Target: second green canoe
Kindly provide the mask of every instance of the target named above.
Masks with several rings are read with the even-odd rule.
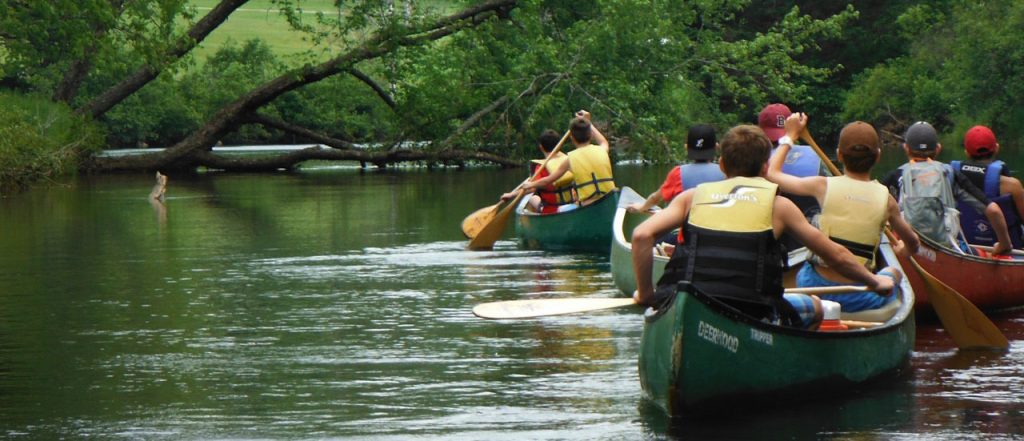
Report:
[[[587,206],[566,212],[549,214],[540,214],[528,211],[521,206],[516,208],[516,234],[525,248],[559,251],[585,251],[607,253],[611,242],[612,230],[612,222],[619,198],[619,190],[614,190],[599,200]]]

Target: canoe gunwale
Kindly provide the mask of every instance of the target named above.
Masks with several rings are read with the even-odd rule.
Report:
[[[983,311],[996,311],[1024,306],[1024,260],[1010,260],[994,259],[965,254],[942,245],[920,234],[921,246],[913,258],[924,270],[956,291]],[[923,280],[916,272],[911,271],[908,275],[915,287],[921,290],[917,300],[917,308],[927,316],[933,315],[930,299]],[[899,256],[905,267],[910,265],[908,258]],[[950,271],[953,267],[957,271]]]
[[[942,245],[936,241],[922,234],[917,234],[923,245],[936,253],[945,255],[955,259],[959,259],[975,263],[987,264],[1006,267],[1013,267],[1017,268],[1024,267],[1024,260],[1009,260],[995,259],[967,254]]]
[[[665,311],[671,310],[672,305],[680,295],[688,294],[718,313],[726,317],[749,326],[768,332],[810,338],[824,338],[828,339],[855,338],[886,333],[896,331],[909,316],[914,313],[915,295],[908,279],[904,277],[901,281],[900,299],[902,303],[900,307],[894,315],[880,326],[837,332],[824,332],[802,329],[767,323],[745,314],[701,291],[695,287],[691,290],[681,290],[677,288],[676,295],[672,295],[657,309],[650,307],[644,312],[645,323],[651,323],[658,320]],[[879,249],[879,253],[886,263],[891,263],[903,270],[898,261],[887,238],[883,236]],[[693,286],[687,282],[683,282],[679,285]]]
[[[522,216],[532,218],[545,218],[556,219],[563,215],[570,215],[577,214],[582,211],[605,204],[607,201],[615,199],[614,195],[620,191],[620,188],[615,188],[596,201],[583,207],[576,208],[576,209],[563,212],[549,213],[539,213],[531,211],[525,209],[525,204],[515,208],[515,212],[517,216]]]
[[[687,282],[681,282],[676,295],[669,296],[658,308],[650,307],[644,312],[644,319],[646,323],[652,323],[661,318],[682,295],[689,295],[722,316],[760,330],[776,334],[784,334],[803,338],[822,339],[834,339],[857,338],[894,332],[900,328],[908,315],[912,313],[913,295],[903,295],[904,306],[889,320],[882,325],[868,328],[862,328],[839,332],[825,332],[803,329],[768,323],[754,318],[701,291]]]
[[[529,249],[537,249],[558,252],[582,252],[607,254],[612,240],[611,228],[615,208],[620,194],[619,189],[614,189],[599,200],[587,206],[560,213],[539,214],[525,210],[525,204],[516,208],[515,234],[522,247]]]

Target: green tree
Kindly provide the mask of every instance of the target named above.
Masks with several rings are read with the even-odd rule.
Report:
[[[482,143],[505,153],[509,144],[520,146],[518,153],[533,154],[531,138],[543,127],[563,127],[574,109],[586,108],[611,125],[607,133],[625,149],[624,154],[664,160],[676,155],[690,123],[712,122],[724,127],[739,121],[752,121],[768,99],[803,101],[813,85],[823,83],[834,68],[806,66],[797,59],[816,49],[821,41],[838,36],[843,24],[857,15],[851,8],[823,20],[813,19],[794,8],[764,28],[738,34],[734,30],[750,2],[648,2],[632,0],[604,0],[592,2],[534,1],[521,3],[513,27],[491,28],[484,32],[459,35],[441,49],[427,52],[411,48],[397,71],[410,74],[399,85],[401,113],[412,127],[425,127],[437,115],[450,115],[446,126],[432,126],[427,138],[438,138],[455,129],[457,137],[445,140],[451,143]],[[479,115],[479,109],[491,109],[490,115]],[[477,124],[467,129],[466,122]]]
[[[966,129],[975,124],[991,125],[1005,144],[1024,138],[1024,109],[1018,104],[1024,97],[1024,52],[1015,38],[1024,24],[1024,4],[1005,0],[983,2],[953,1],[922,3],[907,8],[897,21],[902,36],[909,42],[908,54],[890,60],[865,72],[851,91],[846,106],[847,116],[872,121],[898,137],[911,122],[925,119],[947,134],[946,145],[959,145],[959,140]]]
[[[37,181],[75,172],[84,156],[95,152],[99,144],[100,133],[81,118],[73,115],[66,105],[51,102],[44,97],[0,92],[0,138],[0,191],[0,195],[23,189]]]

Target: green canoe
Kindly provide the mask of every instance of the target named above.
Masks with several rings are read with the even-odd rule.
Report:
[[[630,241],[632,229],[650,215],[646,214],[638,214],[628,213],[625,207],[633,203],[642,203],[645,199],[629,187],[622,187],[612,226],[612,240],[610,252],[610,260],[614,283],[621,292],[627,295],[632,295],[636,288],[636,281],[632,263],[632,253]],[[656,250],[652,264],[652,281],[656,282],[661,276],[670,256],[665,255]],[[790,266],[800,265],[807,257],[807,252],[804,247],[789,253],[788,261]]]
[[[876,326],[832,332],[808,331],[768,324],[741,314],[691,287],[680,291],[658,310],[650,308],[646,311],[639,363],[641,385],[647,397],[670,415],[682,415],[707,409],[753,403],[772,405],[781,398],[818,398],[841,397],[843,390],[870,380],[897,375],[907,370],[915,338],[914,295],[905,277],[901,284],[901,301],[895,303],[883,317],[875,317]],[[897,262],[887,242],[883,242],[879,252],[886,262]],[[842,319],[862,320],[867,311],[856,316],[844,314]]]
[[[608,253],[611,240],[612,220],[615,214],[619,194],[619,190],[614,190],[598,201],[584,207],[562,213],[540,214],[525,210],[523,205],[516,208],[516,234],[525,248],[559,251],[586,251]]]
[[[630,240],[633,228],[650,215],[628,213],[625,207],[634,203],[643,203],[644,198],[629,187],[623,187],[620,191],[620,196],[617,208],[613,219],[610,258],[614,284],[623,293],[631,296],[636,288],[636,281],[632,264],[632,257]],[[657,281],[661,276],[670,257],[658,254],[656,250],[652,266],[653,281]]]

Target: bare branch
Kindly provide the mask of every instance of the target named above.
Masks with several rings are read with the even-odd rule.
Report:
[[[377,94],[390,108],[395,109],[397,106],[395,102],[388,92],[366,74],[355,68],[351,68],[347,71],[355,77],[362,81],[374,90]]]
[[[157,77],[165,66],[155,66],[147,64],[81,107],[74,111],[78,114],[85,114],[95,119]],[[183,56],[205,39],[208,35],[228,18],[233,11],[245,4],[249,0],[223,0],[189,30],[187,34],[177,41],[167,54],[167,59],[176,60]]]
[[[252,113],[246,117],[246,121],[260,124],[304,137],[312,141],[340,149],[352,149],[357,147],[353,143],[348,140],[343,140],[329,137],[304,127],[293,124],[257,113]]]
[[[442,149],[446,148],[453,141],[479,122],[479,120],[496,109],[506,104],[509,100],[508,96],[503,96],[472,115],[468,118],[447,138],[440,143]]]

